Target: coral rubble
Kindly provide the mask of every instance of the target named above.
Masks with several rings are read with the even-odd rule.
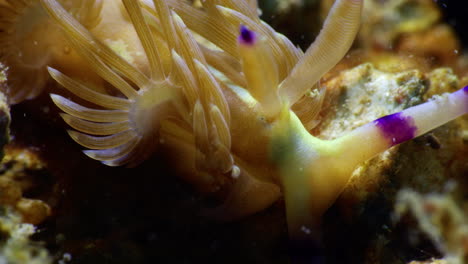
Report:
[[[0,205],[0,263],[11,264],[22,264],[26,263],[31,264],[49,264],[53,262],[47,250],[40,244],[36,242],[33,242],[28,238],[35,233],[36,229],[33,225],[22,223],[21,217],[13,211],[2,205]]]
[[[424,195],[408,189],[403,189],[398,193],[396,207],[396,214],[400,217],[404,214],[409,213],[413,215],[416,219],[420,228],[433,240],[438,249],[444,253],[445,260],[449,263],[462,264],[468,262],[468,220],[466,211],[458,206],[457,203],[449,193],[441,194],[430,194]]]

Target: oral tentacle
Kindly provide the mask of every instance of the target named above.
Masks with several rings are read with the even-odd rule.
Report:
[[[397,113],[382,117],[372,122],[358,128],[346,135],[333,141],[337,146],[341,146],[343,153],[347,153],[344,160],[343,164],[349,164],[348,166],[352,167],[386,150],[391,147],[424,134],[431,130],[467,113],[468,111],[468,88],[466,87],[453,93],[440,95],[424,103],[409,108]]]
[[[356,166],[392,147],[421,135],[458,117],[468,113],[468,86],[454,93],[441,95],[427,102],[381,118],[360,127],[337,139],[328,141],[318,139],[309,134],[305,128],[293,112],[284,110],[274,126],[271,144],[272,160],[278,165],[286,203],[288,226],[291,237],[295,239],[302,239],[306,234],[303,227],[316,229],[322,215],[334,202],[345,187]]]

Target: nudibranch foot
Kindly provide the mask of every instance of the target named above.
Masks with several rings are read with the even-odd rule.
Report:
[[[245,168],[236,178],[236,182],[223,202],[220,206],[213,208],[208,208],[203,211],[203,214],[215,220],[222,221],[233,221],[253,214],[271,206],[281,195],[281,191],[278,185],[272,183],[261,181],[247,174]],[[262,194],[259,199],[252,200],[248,198],[257,195],[257,194]]]

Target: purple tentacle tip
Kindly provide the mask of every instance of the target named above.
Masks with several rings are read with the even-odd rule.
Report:
[[[461,90],[463,90],[463,94],[465,99],[465,113],[468,113],[468,86],[466,86]]]
[[[415,137],[417,129],[411,116],[405,116],[401,112],[385,116],[374,121],[374,122],[380,130],[383,135],[389,142],[391,146],[399,144],[403,142],[411,139]]]
[[[256,41],[256,35],[254,31],[249,30],[246,26],[242,25],[241,25],[240,29],[239,42],[243,44],[249,45],[253,45]]]

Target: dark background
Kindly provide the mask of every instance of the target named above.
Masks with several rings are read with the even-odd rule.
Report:
[[[468,2],[465,0],[433,0],[440,6],[444,13],[444,20],[448,22],[449,24],[453,26],[461,40],[464,48],[465,52],[468,51]]]

